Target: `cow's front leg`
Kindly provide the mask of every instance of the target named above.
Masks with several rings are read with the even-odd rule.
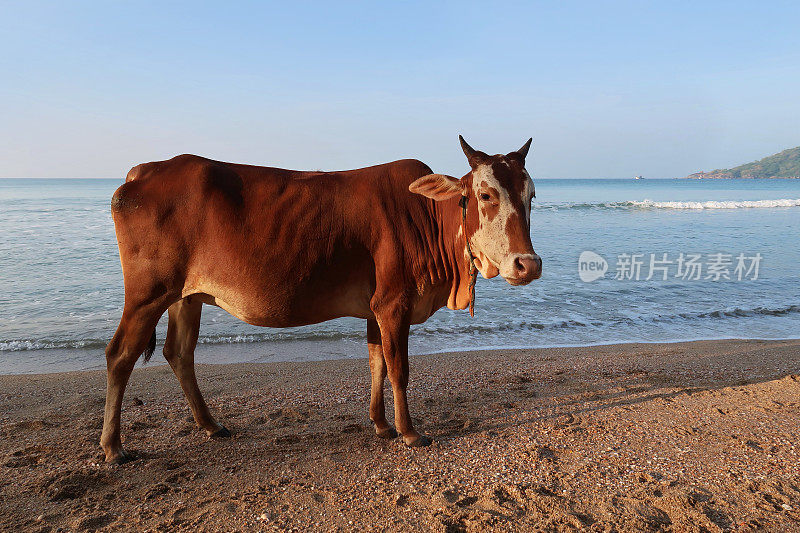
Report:
[[[431,443],[431,439],[418,433],[413,427],[408,407],[406,392],[408,381],[409,368],[408,363],[408,345],[409,323],[402,312],[396,309],[375,313],[380,330],[382,349],[393,391],[395,416],[395,426],[400,433],[406,445],[413,447],[426,446]]]
[[[387,421],[385,415],[384,392],[384,382],[387,375],[386,363],[384,359],[380,330],[376,320],[367,320],[367,334],[369,361],[371,376],[370,418],[373,423],[377,435],[382,438],[394,438],[398,436],[397,432]]]

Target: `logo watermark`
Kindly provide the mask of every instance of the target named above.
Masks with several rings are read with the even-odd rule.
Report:
[[[580,255],[578,263],[578,268],[580,279],[585,282],[592,282],[604,276],[608,269],[608,263],[603,257],[596,253],[591,251],[583,251]]]
[[[617,255],[613,279],[639,281],[679,279],[690,281],[730,281],[757,280],[763,256],[759,253],[751,255],[718,253],[706,254],[682,252],[676,255],[664,254],[624,253]],[[578,271],[580,279],[585,282],[591,282],[604,277],[609,268],[608,262],[600,255],[592,251],[585,251],[580,254],[578,261]]]

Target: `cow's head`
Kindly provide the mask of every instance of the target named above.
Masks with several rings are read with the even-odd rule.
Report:
[[[464,152],[472,170],[460,179],[440,174],[431,174],[418,179],[409,186],[409,190],[437,201],[463,196],[468,198],[466,230],[477,268],[485,278],[492,278],[499,274],[512,285],[524,285],[541,276],[542,261],[534,251],[530,237],[530,220],[531,204],[535,194],[533,181],[525,169],[525,160],[532,141],[528,140],[519,150],[503,155],[488,155],[469,146],[463,138],[459,137]]]

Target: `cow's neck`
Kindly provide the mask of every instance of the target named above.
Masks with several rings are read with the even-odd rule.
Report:
[[[436,202],[438,221],[442,236],[441,243],[442,263],[447,266],[447,283],[449,283],[449,293],[446,306],[451,309],[465,309],[469,306],[470,298],[470,263],[467,251],[465,237],[462,231],[462,209],[458,202],[459,196],[454,199]]]

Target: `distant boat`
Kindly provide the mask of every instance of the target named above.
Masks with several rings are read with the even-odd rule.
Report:
[[[633,178],[636,180],[640,180],[645,179],[640,175],[638,175]]]

